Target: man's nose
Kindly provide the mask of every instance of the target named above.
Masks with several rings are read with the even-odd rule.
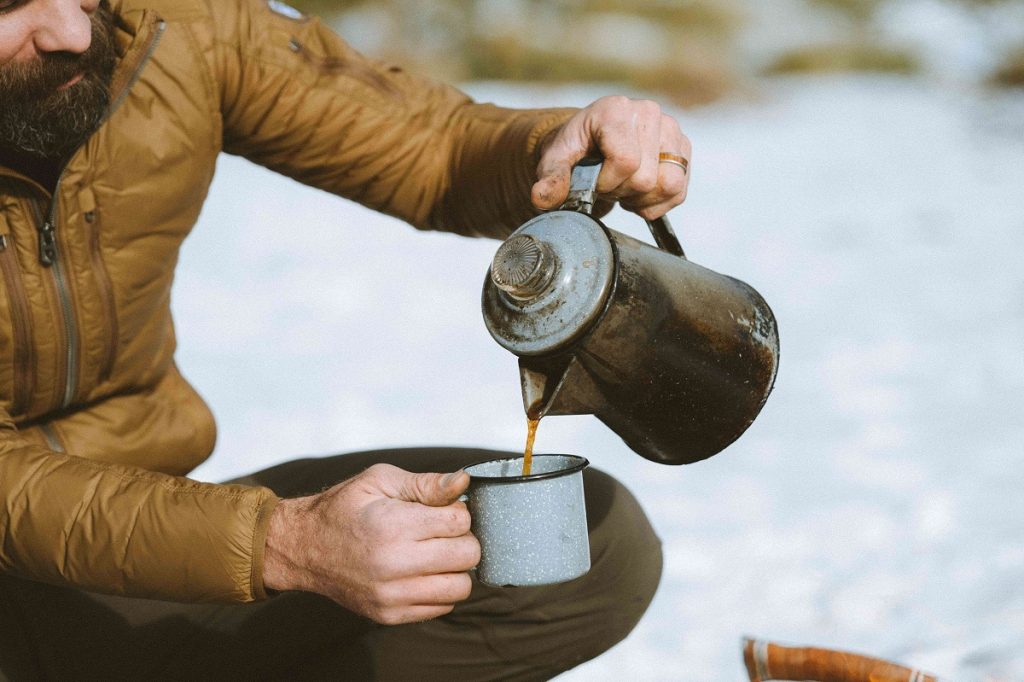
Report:
[[[58,52],[68,52],[78,54],[85,52],[91,44],[91,26],[89,9],[93,6],[92,2],[82,2],[78,0],[41,0],[43,13],[37,26],[34,41],[36,50],[41,53]]]

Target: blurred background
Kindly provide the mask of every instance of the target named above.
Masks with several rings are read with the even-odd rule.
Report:
[[[1017,0],[554,0],[306,1],[302,9],[316,12],[359,49],[456,83],[478,99],[508,106],[580,106],[611,92],[658,99],[677,117],[694,144],[690,197],[671,217],[691,260],[748,282],[764,295],[778,317],[782,354],[776,389],[750,430],[723,453],[693,466],[666,467],[642,460],[593,417],[548,417],[537,432],[538,452],[577,452],[624,481],[643,503],[664,543],[666,568],[658,596],[636,631],[609,653],[562,677],[566,680],[745,680],[738,643],[742,635],[861,651],[903,662],[954,680],[1024,680],[1024,266],[1024,2]],[[174,295],[181,368],[211,404],[221,426],[217,450],[194,476],[218,481],[297,456],[424,443],[520,449],[526,434],[515,359],[490,340],[480,317],[480,286],[498,243],[423,232],[225,156],[199,225],[184,247]],[[649,240],[641,220],[617,210],[604,221],[615,229]]]
[[[421,69],[447,81],[492,80],[556,83],[605,82],[658,93],[679,106],[695,106],[750,89],[765,76],[817,73],[864,72],[918,76],[997,87],[1024,87],[1024,4],[1017,0],[439,0],[295,0],[299,8],[321,15],[360,51]]]

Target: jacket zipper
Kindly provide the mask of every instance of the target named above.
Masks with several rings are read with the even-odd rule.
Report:
[[[44,220],[39,204],[31,201],[36,217],[39,240],[39,257],[41,264],[50,268],[57,293],[63,321],[63,343],[65,361],[62,375],[64,388],[60,406],[62,410],[72,403],[77,388],[78,372],[78,350],[79,340],[71,293],[58,249],[56,219],[60,188],[64,173],[62,169],[55,186],[48,211]],[[123,102],[131,88],[139,78],[142,70],[154,52],[166,27],[166,22],[159,21],[153,38],[128,82],[108,109],[100,125],[104,123],[118,106]]]
[[[91,241],[91,250],[93,270],[102,301],[106,319],[109,342],[99,377],[100,382],[108,380],[111,376],[118,349],[119,335],[116,305],[114,300],[112,283],[104,262],[102,258],[99,226],[97,222],[95,210],[85,213],[85,220],[92,225]]]
[[[18,414],[27,408],[34,390],[34,349],[31,336],[31,321],[29,308],[11,235],[0,235],[0,263],[9,299],[14,348],[14,386],[11,409],[11,414]]]
[[[143,68],[152,56],[159,43],[166,28],[166,21],[159,20],[155,28],[155,33],[151,41],[133,73],[115,100],[109,105],[106,113],[100,122],[99,126],[103,125],[110,116],[120,105],[124,100],[140,76]]]
[[[63,324],[60,348],[64,351],[63,355],[64,359],[63,372],[58,374],[58,386],[63,385],[63,393],[59,407],[63,409],[71,405],[76,389],[78,369],[77,365],[79,341],[71,294],[63,263],[57,248],[57,237],[54,219],[58,202],[61,179],[58,179],[48,213],[44,218],[38,201],[31,201],[39,235],[40,263],[49,268],[55,286]]]
[[[65,448],[59,435],[56,430],[55,426],[51,423],[45,423],[40,425],[40,429],[50,449],[61,454],[65,452]]]

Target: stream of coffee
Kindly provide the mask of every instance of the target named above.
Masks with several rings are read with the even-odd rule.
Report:
[[[526,443],[524,453],[522,472],[524,476],[529,475],[531,471],[533,449],[536,433],[540,418],[528,418],[528,430]]]

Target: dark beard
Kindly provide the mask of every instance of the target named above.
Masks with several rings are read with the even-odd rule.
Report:
[[[117,57],[115,48],[113,14],[104,0],[91,17],[92,37],[90,47],[82,54],[63,52],[48,53],[29,63],[9,63],[0,69],[0,145],[35,156],[54,161],[65,161],[94,131],[105,115],[110,101],[109,86]],[[80,73],[84,75],[77,83],[62,90],[56,89]]]

